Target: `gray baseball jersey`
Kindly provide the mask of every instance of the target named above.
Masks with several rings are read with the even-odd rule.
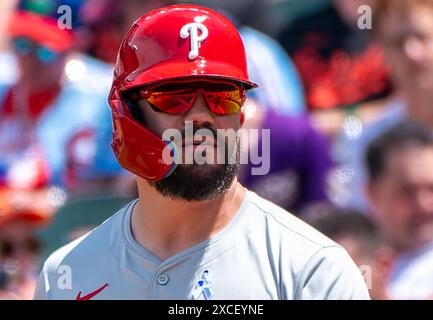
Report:
[[[131,202],[97,228],[53,253],[44,264],[35,294],[35,299],[251,299],[370,299],[365,282],[358,269],[344,249],[314,229],[281,208],[248,190],[241,206],[232,221],[221,231],[206,241],[193,246],[165,260],[161,260],[136,242],[131,233],[131,212],[136,201]]]

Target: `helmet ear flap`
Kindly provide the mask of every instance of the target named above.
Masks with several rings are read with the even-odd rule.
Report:
[[[125,102],[128,107],[128,109],[134,119],[140,123],[145,126],[146,125],[144,116],[142,112],[138,103],[139,102],[133,101],[130,99],[125,99]]]

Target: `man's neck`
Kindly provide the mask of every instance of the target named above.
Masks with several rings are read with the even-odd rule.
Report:
[[[161,259],[164,260],[192,246],[208,239],[223,229],[232,219],[236,214],[245,196],[246,191],[235,178],[230,188],[225,194],[213,200],[205,201],[191,201],[175,200],[163,196],[153,187],[143,180],[138,180],[139,200],[132,213],[131,224],[132,233],[137,242]]]

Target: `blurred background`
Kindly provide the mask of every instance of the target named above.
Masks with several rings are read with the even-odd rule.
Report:
[[[117,50],[124,35],[135,20],[148,11],[168,4],[193,3],[216,9],[232,19],[244,39],[251,79],[261,87],[251,92],[246,104],[246,128],[270,130],[270,172],[263,176],[250,175],[254,164],[241,166],[240,180],[249,189],[276,203],[311,224],[346,248],[363,273],[373,299],[433,299],[433,0],[212,0],[190,1],[146,0],[0,0],[0,299],[31,299],[41,264],[54,250],[91,230],[137,196],[133,177],[118,166],[111,150],[111,116],[107,101]],[[58,8],[64,4],[71,8],[71,19],[59,19]],[[258,138],[248,146],[259,152],[262,141]]]

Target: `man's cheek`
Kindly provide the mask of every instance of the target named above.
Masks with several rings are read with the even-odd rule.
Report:
[[[396,194],[388,185],[382,184],[377,186],[374,197],[375,205],[374,203],[378,215],[379,215],[382,222],[386,224],[388,220],[392,219],[396,208],[398,211],[398,205],[397,201],[399,201],[396,196]]]
[[[396,231],[401,230],[400,232],[406,231],[410,228],[412,216],[411,212],[413,211],[410,201],[407,200],[404,195],[396,194],[393,198],[389,199],[390,203],[388,206],[387,219],[388,217],[387,223],[393,224]]]

